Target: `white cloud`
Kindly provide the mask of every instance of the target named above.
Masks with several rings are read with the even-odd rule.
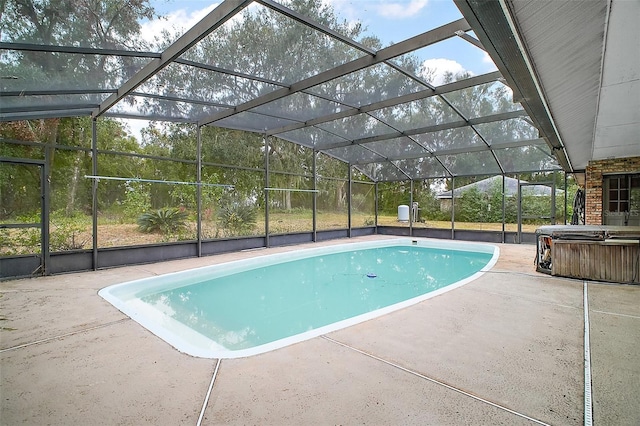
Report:
[[[353,27],[359,23],[368,24],[362,15],[362,8],[355,7],[353,0],[322,0],[322,4],[325,6],[330,6],[336,13],[340,20],[345,20],[348,26]]]
[[[420,72],[421,76],[431,83],[436,86],[443,84],[447,73],[451,73],[454,77],[458,74],[466,72],[472,73],[464,68],[461,64],[453,60],[442,58],[427,59],[422,63]]]
[[[394,19],[399,19],[411,17],[419,13],[427,4],[429,0],[412,0],[408,3],[392,2],[384,2],[377,7],[378,14],[384,17]]]
[[[486,51],[482,53],[484,54],[483,55],[482,62],[488,64],[493,64],[493,61],[488,53]]]
[[[379,0],[373,1],[368,0],[364,2],[360,2],[352,0],[321,0],[321,3],[325,6],[331,7],[339,16],[339,17],[348,21],[353,20],[361,20],[364,11],[366,13],[372,3],[377,4]]]
[[[429,0],[397,0],[393,2],[389,2],[385,0],[367,0],[363,1],[349,0],[322,0],[322,4],[330,6],[338,13],[340,17],[349,21],[361,21],[365,22],[369,19],[375,19],[381,17],[389,19],[400,19],[413,17],[426,7]]]
[[[139,143],[142,142],[142,137],[141,132],[143,128],[147,127],[149,123],[147,120],[133,119],[119,119],[120,122],[123,123],[129,132],[129,134],[133,136],[137,139]]]
[[[487,52],[483,52],[482,63],[486,65],[485,71],[483,72],[489,72],[498,70],[495,64]]]
[[[164,17],[145,22],[141,26],[142,38],[149,42],[153,42],[156,37],[160,37],[164,29],[175,38],[181,35],[211,12],[220,3],[214,3],[206,8],[189,12],[185,9],[179,9],[171,12]]]

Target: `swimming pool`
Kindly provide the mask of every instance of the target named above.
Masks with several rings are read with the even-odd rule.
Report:
[[[500,252],[495,245],[402,238],[359,243],[351,243],[263,256],[118,284],[100,290],[99,294],[124,313],[179,350],[194,356],[210,358],[236,358],[265,352],[359,323],[419,302],[472,281],[495,264]]]

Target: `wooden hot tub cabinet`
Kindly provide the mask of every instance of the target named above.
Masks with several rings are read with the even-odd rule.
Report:
[[[536,262],[538,271],[554,275],[589,280],[622,283],[640,283],[640,227],[588,226],[568,226],[558,225],[541,227],[536,231],[537,241],[537,257]]]

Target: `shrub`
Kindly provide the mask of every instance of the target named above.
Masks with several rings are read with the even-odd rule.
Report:
[[[164,208],[148,212],[143,214],[138,217],[137,222],[140,231],[146,233],[158,232],[165,234],[175,232],[187,226],[186,225],[187,213],[175,208]]]
[[[49,245],[51,251],[62,251],[82,249],[89,243],[90,239],[86,237],[87,229],[90,225],[90,220],[86,217],[78,214],[70,215],[65,215],[61,212],[55,212],[51,218],[51,223]]]
[[[41,230],[38,228],[18,228],[16,229],[0,229],[0,255],[16,255],[41,253]],[[40,223],[40,212],[33,212],[16,216],[11,222],[24,223]]]
[[[219,227],[225,230],[225,233],[230,236],[246,235],[252,232],[255,226],[257,213],[254,207],[245,202],[234,201],[228,197],[222,200],[217,213],[217,222]]]
[[[40,253],[41,251],[41,236],[40,229],[30,228],[24,228],[22,229],[0,229],[0,256],[5,256]]]
[[[142,212],[149,210],[151,207],[151,199],[150,190],[145,183],[128,181],[125,184],[126,191],[124,200],[122,203],[122,207],[125,218],[132,219],[138,216]]]

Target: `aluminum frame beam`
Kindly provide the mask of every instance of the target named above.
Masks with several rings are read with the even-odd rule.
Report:
[[[249,80],[256,81],[281,87],[288,87],[288,85],[281,82],[276,81],[256,76],[219,67],[184,59],[178,58],[172,62],[174,63],[187,66],[188,66],[231,76],[236,77],[244,78]]]
[[[161,58],[161,53],[156,52],[113,49],[86,47],[51,45],[25,43],[0,42],[0,49],[22,51],[44,52],[57,53],[82,54],[104,55],[111,56],[122,56],[148,58]]]
[[[17,115],[5,114],[0,114],[0,122],[4,122],[24,120],[44,119],[69,117],[90,116],[92,112],[91,107],[86,109],[72,110],[67,109],[63,110],[48,110],[38,111],[31,113],[18,113]]]
[[[463,39],[473,45],[484,51],[486,51],[486,50],[483,44],[477,39],[473,37],[465,32],[460,31],[456,33],[457,36]]]
[[[34,90],[12,91],[0,92],[1,97],[13,97],[36,96],[52,96],[75,95],[105,94],[117,93],[117,89],[59,89],[53,90],[48,89],[44,90]]]
[[[75,104],[64,104],[42,105],[28,105],[9,107],[0,106],[0,114],[10,114],[30,112],[62,111],[81,110],[91,110],[99,105],[95,103],[79,103]]]

